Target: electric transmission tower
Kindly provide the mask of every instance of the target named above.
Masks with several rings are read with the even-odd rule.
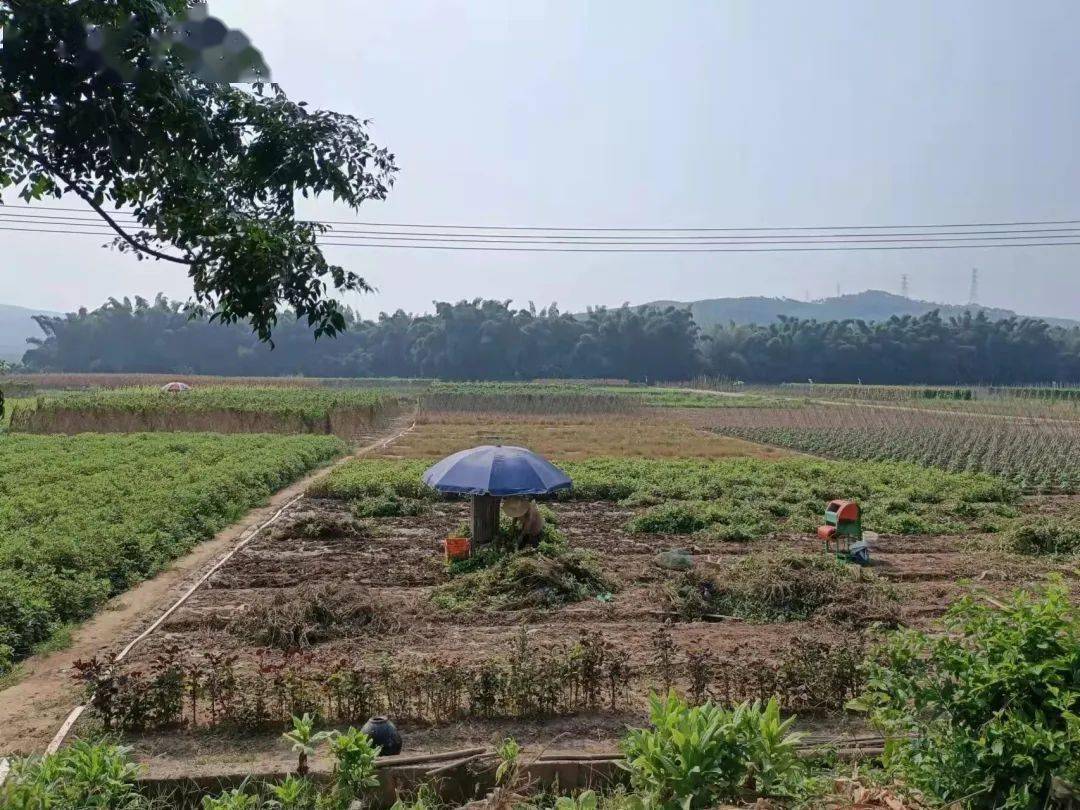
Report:
[[[969,305],[976,305],[978,302],[978,268],[972,268],[969,292]]]
[[[900,294],[902,297],[907,298],[909,297],[909,280],[907,274],[903,274],[901,277]]]

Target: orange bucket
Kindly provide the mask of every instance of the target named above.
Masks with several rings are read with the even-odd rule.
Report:
[[[445,556],[447,560],[458,560],[468,558],[471,552],[471,548],[470,539],[463,537],[447,537],[444,541]]]

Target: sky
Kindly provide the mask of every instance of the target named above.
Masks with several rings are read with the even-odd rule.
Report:
[[[371,120],[373,139],[395,152],[401,170],[388,201],[364,205],[358,213],[322,200],[301,209],[314,218],[442,224],[590,227],[731,227],[907,224],[1080,219],[1080,66],[1075,41],[1080,5],[1073,0],[1016,3],[1012,0],[814,0],[535,1],[531,0],[211,0],[209,12],[250,35],[290,97]],[[368,317],[392,310],[429,311],[433,300],[491,297],[579,311],[589,305],[750,295],[815,298],[873,288],[897,292],[906,273],[912,298],[965,303],[972,267],[980,270],[979,302],[1032,314],[1080,318],[1080,247],[789,254],[576,255],[422,251],[328,247],[329,258],[363,275],[378,293],[345,299]],[[187,297],[192,289],[181,268],[132,260],[87,237],[62,237],[0,232],[0,302],[63,311],[129,294]]]

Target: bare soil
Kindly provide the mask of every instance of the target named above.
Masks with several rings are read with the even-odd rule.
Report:
[[[525,446],[547,457],[574,460],[600,456],[664,458],[671,457],[711,458],[744,457],[771,459],[799,455],[792,451],[720,435],[709,428],[692,409],[659,408],[627,414],[535,415],[512,415],[501,413],[420,413],[416,429],[408,436],[385,449],[380,455],[395,458],[439,458],[466,447],[484,444],[513,444]]]
[[[606,502],[556,503],[553,508],[571,546],[592,550],[617,588],[611,601],[590,600],[546,610],[447,612],[432,605],[431,592],[448,578],[438,542],[467,518],[466,503],[441,502],[421,516],[371,519],[328,536],[311,536],[310,525],[349,526],[347,503],[306,498],[293,511],[288,522],[256,539],[222,569],[141,648],[138,655],[147,658],[170,648],[233,653],[241,663],[255,661],[262,649],[223,629],[239,610],[274,593],[310,586],[364,586],[385,612],[375,630],[318,644],[309,651],[318,660],[376,661],[382,654],[415,661],[480,661],[507,653],[524,622],[531,640],[541,645],[571,643],[581,630],[598,631],[624,653],[631,666],[645,666],[653,652],[651,636],[665,617],[660,585],[672,574],[654,564],[656,551],[672,548],[690,549],[699,568],[720,567],[753,550],[788,547],[809,551],[820,549],[816,539],[795,534],[747,544],[683,536],[629,534],[624,527],[635,511]],[[873,550],[873,571],[894,582],[900,594],[904,624],[927,626],[974,583],[994,595],[1040,580],[1053,565],[1000,552],[991,538],[881,536]],[[556,739],[561,750],[613,750],[626,725],[645,720],[641,711],[530,721],[466,721],[440,727],[405,724],[408,751],[430,751],[493,743],[509,735],[538,747]],[[216,733],[185,731],[132,737],[139,756],[153,774],[216,773],[286,764],[289,756],[272,733],[237,736]],[[762,625],[738,621],[673,623],[670,631],[680,651],[707,650],[722,660],[757,665],[785,651],[796,638],[829,641],[860,630],[815,620]],[[854,720],[838,716],[806,718],[805,729],[850,735],[867,731]],[[1055,501],[1044,498],[1037,509],[1046,511]]]

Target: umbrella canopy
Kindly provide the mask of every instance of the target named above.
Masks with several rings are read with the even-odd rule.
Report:
[[[189,385],[185,383],[177,381],[167,383],[161,387],[161,392],[177,392],[186,391],[190,389]]]
[[[444,493],[505,497],[519,495],[539,495],[571,488],[573,483],[567,475],[542,457],[525,448],[514,446],[494,446],[486,445],[458,452],[436,463],[423,474],[423,482]]]

